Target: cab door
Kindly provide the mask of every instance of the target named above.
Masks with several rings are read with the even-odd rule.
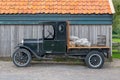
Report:
[[[57,22],[52,25],[48,25],[50,26],[46,25],[44,27],[44,37],[43,46],[45,53],[57,53],[55,54],[60,53],[65,53],[66,51],[66,23],[64,22]]]
[[[45,53],[53,53],[55,45],[54,40],[55,33],[54,24],[50,23],[52,24],[45,24],[43,28],[43,32],[44,30],[43,35],[43,48]]]

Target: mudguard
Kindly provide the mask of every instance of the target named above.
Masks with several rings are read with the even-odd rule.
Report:
[[[18,44],[15,48],[15,49],[19,49],[22,48],[26,49],[32,53],[30,54],[33,54],[36,58],[40,59],[43,58],[39,56],[33,51],[28,47],[21,44]]]

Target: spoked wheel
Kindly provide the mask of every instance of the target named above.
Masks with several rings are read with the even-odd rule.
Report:
[[[13,58],[13,62],[16,66],[21,67],[23,67],[28,66],[31,60],[31,55],[29,51],[25,49],[21,49],[21,48],[17,50],[16,50],[13,55],[12,58]]]
[[[92,51],[86,56],[85,61],[86,65],[90,68],[97,69],[102,68],[104,63],[104,57],[102,53],[97,51]]]

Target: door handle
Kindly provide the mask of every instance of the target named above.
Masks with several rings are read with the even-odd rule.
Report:
[[[54,46],[54,44],[51,44],[51,46]]]

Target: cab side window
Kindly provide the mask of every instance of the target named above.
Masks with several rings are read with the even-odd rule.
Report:
[[[62,24],[58,26],[59,30],[60,33],[61,31],[61,34],[64,30],[64,24]]]
[[[54,29],[52,25],[45,25],[44,28],[44,39],[49,40],[54,39]]]

